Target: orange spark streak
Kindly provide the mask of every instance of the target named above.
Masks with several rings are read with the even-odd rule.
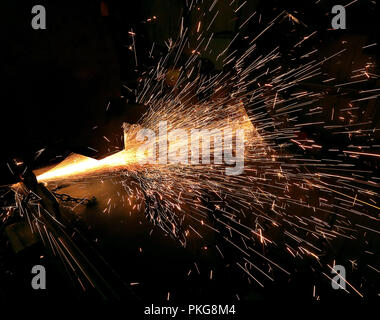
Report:
[[[109,169],[121,167],[130,164],[135,160],[132,154],[126,150],[123,150],[117,153],[100,160],[98,160],[77,154],[73,154],[71,155],[61,163],[52,169],[42,174],[37,176],[37,181],[45,181],[50,180],[77,175],[85,174],[86,173],[99,171],[105,169]]]

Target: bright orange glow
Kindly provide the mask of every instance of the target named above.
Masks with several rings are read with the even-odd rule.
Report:
[[[42,174],[37,176],[37,181],[42,181],[53,180],[53,179],[83,174],[93,172],[99,171],[104,169],[108,169],[121,167],[129,164],[134,161],[134,157],[131,152],[126,151],[128,150],[123,150],[117,153],[100,160],[98,160],[77,154],[72,154],[62,162],[52,169]]]
[[[140,147],[143,143],[149,150],[153,150],[152,145],[158,142],[168,141],[165,134],[162,138],[160,135],[155,139],[148,142],[138,141],[137,134],[142,127],[141,125],[135,125],[125,124],[124,131],[124,141],[125,149],[103,159],[99,160],[77,154],[72,154],[55,167],[41,174],[37,174],[37,180],[41,182],[75,176],[80,176],[89,173],[99,172],[103,170],[112,169],[124,168],[139,164],[144,163],[148,156],[143,147],[140,151]],[[232,110],[232,117],[216,119],[204,126],[205,131],[195,133],[191,138],[197,141],[207,138],[211,139],[213,135],[212,129],[221,129],[228,127],[235,131],[242,128],[245,132],[244,137],[245,142],[249,142],[257,148],[263,148],[264,144],[263,141],[250,120],[243,105],[239,103],[228,107]],[[186,118],[186,116],[179,112],[179,114],[174,114],[169,121],[169,130],[182,128],[188,133],[196,124],[193,119]],[[170,155],[178,153],[185,154],[185,157],[189,155],[189,140],[187,135],[184,136],[168,144],[168,150]],[[211,148],[210,152],[219,151],[223,144],[215,144]],[[152,125],[148,122],[147,127],[157,127],[157,120]],[[209,116],[200,109],[207,121]],[[197,111],[196,108],[193,113]],[[232,131],[229,135],[233,134]]]

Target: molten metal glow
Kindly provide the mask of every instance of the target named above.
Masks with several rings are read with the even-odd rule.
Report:
[[[61,163],[52,169],[42,174],[37,176],[38,181],[46,181],[55,179],[81,175],[98,171],[105,169],[109,169],[121,167],[125,166],[133,162],[133,157],[132,153],[125,150],[123,150],[117,153],[100,160],[98,160],[77,154],[72,154]]]
[[[101,172],[101,170],[127,168],[134,164],[141,163],[142,158],[147,156],[143,153],[139,152],[139,147],[143,143],[136,139],[137,132],[143,127],[156,128],[160,114],[156,113],[156,118],[152,121],[146,121],[139,125],[127,125],[124,129],[124,141],[125,149],[103,159],[98,160],[77,154],[72,154],[62,162],[52,169],[37,176],[38,181],[58,180],[64,178],[83,175],[88,173]],[[212,130],[222,128],[227,126],[234,131],[238,129],[243,129],[245,133],[244,137],[245,145],[253,145],[257,148],[263,146],[263,141],[250,120],[243,105],[239,103],[228,106],[228,116],[214,118],[208,115],[202,116],[203,112],[195,107],[191,112],[187,111],[185,112],[179,108],[169,118],[167,115],[162,117],[168,119],[169,128],[172,130],[181,128],[189,132],[194,126],[209,130],[207,134],[208,139],[212,138]],[[184,136],[175,141],[171,141],[168,145],[169,154],[181,150],[185,157],[190,156],[189,151],[190,143],[188,136]],[[212,145],[210,152],[215,154],[215,152],[222,152],[222,146]],[[165,137],[161,137],[151,142],[159,144],[163,142],[159,139],[167,140],[166,134]],[[198,133],[197,140],[206,138]],[[231,131],[230,135],[234,133]]]

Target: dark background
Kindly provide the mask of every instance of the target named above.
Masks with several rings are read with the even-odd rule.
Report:
[[[179,19],[182,13],[187,24],[194,27],[198,19],[184,10],[186,1],[143,0],[139,1],[89,1],[14,1],[6,0],[1,2],[2,14],[0,30],[1,47],[0,126],[1,142],[0,165],[0,186],[14,180],[5,164],[16,156],[35,168],[58,162],[70,152],[85,149],[89,146],[105,152],[110,151],[102,136],[106,134],[110,138],[115,149],[121,148],[121,130],[119,126],[122,121],[135,120],[133,96],[123,87],[135,88],[139,73],[151,64],[146,54],[155,41],[158,54],[165,49],[163,43],[166,39],[177,35]],[[375,46],[363,52],[361,47],[378,41],[379,24],[374,1],[359,1],[347,8],[347,30],[331,30],[331,7],[336,3],[332,1],[321,1],[317,7],[300,1],[248,1],[244,9],[234,15],[227,1],[220,0],[216,5],[220,13],[213,30],[217,39],[212,44],[216,50],[230,41],[236,32],[239,24],[255,9],[260,10],[264,24],[284,9],[304,22],[308,31],[318,30],[318,40],[304,50],[308,50],[315,47],[319,49],[319,57],[327,56],[337,50],[345,40],[349,42],[348,53],[339,63],[326,64],[323,71],[345,82],[353,68],[352,60],[359,64],[369,57],[376,62],[380,56]],[[284,63],[298,63],[286,61],[286,53],[290,50],[296,36],[291,30],[275,29],[270,35],[259,41],[259,52],[265,53],[267,48],[278,44],[284,56]],[[47,30],[32,30],[30,23],[32,18],[31,9],[36,4],[44,5],[47,13]],[[280,279],[275,286],[260,292],[253,300],[276,298],[280,301],[288,292],[281,288],[287,284],[287,279]],[[344,145],[348,143],[315,128],[309,128],[307,134],[318,132],[319,143],[329,145]],[[372,119],[374,127],[379,127],[380,116],[374,100],[363,106],[365,119]],[[136,33],[137,50],[139,54],[139,65],[135,66],[134,55],[128,48],[131,43],[130,30]],[[222,67],[210,56],[204,56],[205,71],[210,73]],[[290,283],[290,297],[302,298],[303,282]],[[222,286],[237,287],[228,281],[204,292],[214,292],[216,301]],[[324,87],[320,90],[331,90],[330,98],[335,104],[344,103],[337,98],[333,88]],[[245,33],[257,33],[259,28],[253,23],[246,26]],[[245,49],[246,43],[237,41],[231,49]],[[189,288],[188,296],[203,295]],[[370,161],[364,164],[375,170],[377,165]],[[36,152],[43,148],[47,149],[35,160]],[[147,23],[147,19],[155,15],[156,21]],[[377,79],[371,81],[372,86],[379,87]],[[304,86],[318,86],[318,83],[309,83]],[[177,263],[175,259],[166,263]],[[201,285],[200,279],[194,286]],[[172,256],[169,249],[166,256]],[[227,272],[221,276],[228,278]],[[172,253],[178,254],[172,247]],[[161,290],[153,287],[149,290]],[[161,268],[166,269],[163,262]]]

